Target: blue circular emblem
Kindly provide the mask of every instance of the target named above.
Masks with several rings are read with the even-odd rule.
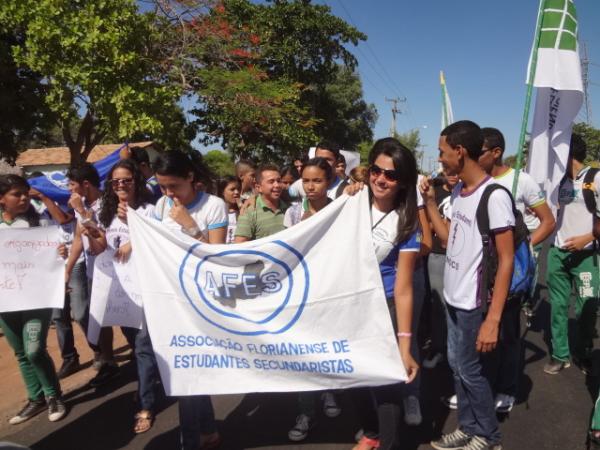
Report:
[[[291,328],[301,315],[308,297],[309,287],[309,271],[301,253],[287,244],[279,240],[262,245],[260,250],[228,250],[198,258],[193,252],[202,244],[195,244],[189,249],[180,266],[179,279],[183,294],[197,313],[210,324],[224,331],[239,335],[281,334]]]

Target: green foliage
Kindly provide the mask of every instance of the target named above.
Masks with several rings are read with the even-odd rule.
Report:
[[[51,115],[44,101],[45,89],[40,74],[28,69],[19,68],[15,62],[12,53],[13,47],[22,45],[23,37],[15,33],[0,34],[0,106],[0,156],[13,162],[19,151],[27,147],[33,142],[47,140],[52,128]]]
[[[587,148],[587,153],[586,162],[596,161],[600,160],[600,129],[597,129],[585,123],[578,123],[573,126],[573,132],[579,134],[582,138],[586,144]]]
[[[364,101],[361,82],[357,73],[343,66],[338,66],[333,80],[320,88],[320,92],[314,96],[315,108],[315,115],[320,119],[315,130],[319,137],[336,142],[343,148],[353,151],[361,142],[373,140],[373,128],[377,120],[377,112],[375,106]]]
[[[0,7],[0,28],[24,30],[24,45],[12,47],[17,64],[43,75],[46,89],[45,102],[62,127],[65,140],[71,151],[72,163],[85,159],[95,144],[101,142],[108,132],[124,138],[140,132],[156,137],[177,135],[169,129],[177,112],[176,102],[181,94],[172,84],[165,83],[159,67],[160,56],[153,44],[157,32],[153,14],[139,14],[135,0],[5,0]],[[71,124],[81,119],[81,124],[75,136],[70,131]]]
[[[226,153],[222,151],[218,150],[211,150],[206,153],[203,157],[203,162],[207,165],[211,172],[219,177],[224,177],[230,175],[235,175],[235,167],[233,162],[230,156]]]
[[[509,167],[514,168],[516,167],[516,162],[517,156],[515,155],[510,155],[504,158],[503,159],[503,164]],[[525,163],[526,163],[526,159],[524,156],[523,161]]]

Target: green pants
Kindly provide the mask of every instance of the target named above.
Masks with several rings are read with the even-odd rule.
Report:
[[[551,309],[552,356],[557,360],[566,361],[570,358],[570,353],[568,338],[568,314],[572,287],[575,283],[576,293],[575,313],[576,317],[576,339],[573,354],[578,357],[585,357],[592,348],[592,341],[595,334],[596,313],[599,283],[599,268],[595,264],[595,256],[591,250],[569,252],[552,246],[548,253],[547,283],[550,297]]]
[[[60,387],[53,362],[46,349],[46,341],[51,313],[51,309],[38,309],[32,310],[0,313],[0,324],[8,342],[14,351],[30,400],[38,400],[45,397],[60,395]]]

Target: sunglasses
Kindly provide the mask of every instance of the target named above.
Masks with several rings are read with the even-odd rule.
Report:
[[[375,164],[374,164],[369,167],[369,171],[372,176],[379,177],[382,173],[387,182],[388,181],[395,182],[399,181],[399,175],[397,171],[388,169],[383,169]]]
[[[122,184],[126,186],[128,186],[132,185],[134,181],[133,178],[123,178],[121,179],[113,179],[110,181],[112,186],[115,187],[117,187],[121,185]]]

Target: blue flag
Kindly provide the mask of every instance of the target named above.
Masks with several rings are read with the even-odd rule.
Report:
[[[28,180],[29,184],[36,189],[59,204],[66,205],[70,197],[70,193],[68,190],[68,180],[65,174],[61,171],[50,172],[43,176],[35,177]],[[99,173],[102,187],[110,169],[120,160],[120,151],[128,144],[125,143],[111,154],[93,164]]]

